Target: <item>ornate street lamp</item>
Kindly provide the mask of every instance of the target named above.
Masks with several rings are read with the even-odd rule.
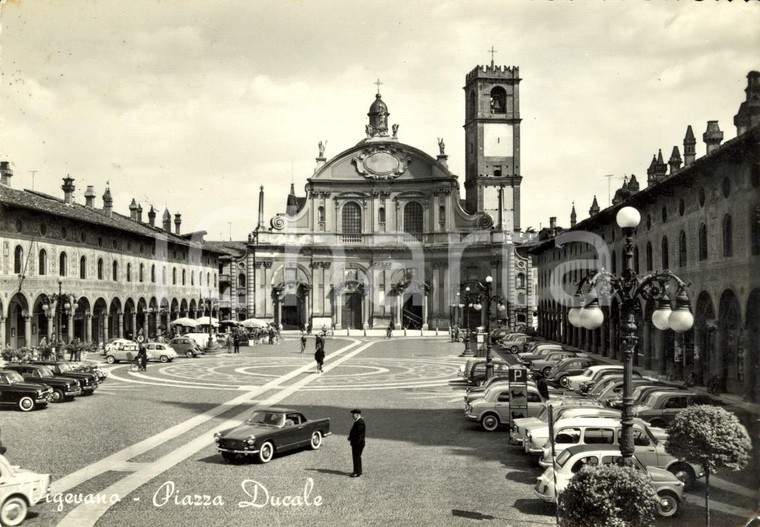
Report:
[[[461,309],[467,308],[463,313],[464,325],[464,333],[463,337],[464,345],[464,350],[460,357],[466,357],[475,355],[471,345],[471,335],[469,319],[469,315],[470,309],[474,306],[472,301],[474,297],[470,292],[470,287],[466,286],[464,290],[464,295],[462,295],[463,303],[459,304]]]
[[[493,375],[493,366],[490,341],[490,311],[492,302],[496,302],[498,311],[503,312],[506,308],[503,299],[499,294],[491,295],[491,285],[494,279],[489,275],[484,279],[485,284],[478,282],[481,292],[476,298],[477,302],[473,307],[478,311],[485,308],[485,333],[486,363],[486,379],[490,379]]]
[[[623,207],[617,212],[616,221],[621,228],[625,238],[622,274],[618,277],[602,269],[585,277],[578,283],[575,303],[568,313],[568,320],[573,326],[593,330],[599,328],[604,321],[604,314],[599,304],[599,298],[606,299],[617,297],[621,304],[620,330],[623,352],[623,392],[622,433],[620,448],[624,461],[629,464],[634,453],[632,403],[632,361],[638,340],[637,333],[636,314],[640,312],[639,298],[655,301],[657,306],[652,317],[653,324],[660,330],[672,329],[679,333],[687,331],[693,326],[694,319],[690,309],[690,303],[686,288],[690,285],[668,270],[652,272],[640,277],[633,270],[633,259],[634,253],[633,234],[640,221],[640,213],[634,207]],[[669,288],[676,299],[676,309],[671,311]]]
[[[64,314],[70,312],[75,313],[78,308],[77,298],[72,294],[62,292],[62,286],[63,282],[61,278],[58,281],[59,288],[58,293],[53,293],[45,296],[47,301],[41,306],[46,316],[55,316],[56,320],[56,343],[55,348],[57,354],[59,347],[63,340],[61,332],[61,320]]]

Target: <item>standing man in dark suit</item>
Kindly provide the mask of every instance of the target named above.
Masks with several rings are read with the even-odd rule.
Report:
[[[350,475],[350,477],[360,477],[362,474],[362,462],[361,458],[365,443],[365,437],[366,427],[361,415],[361,410],[355,409],[351,411],[354,422],[348,437],[352,449],[353,467],[353,471]]]

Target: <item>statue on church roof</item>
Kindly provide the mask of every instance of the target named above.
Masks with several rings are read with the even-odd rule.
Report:
[[[319,141],[318,147],[319,151],[319,158],[323,158],[324,157],[325,147],[327,141]]]
[[[397,138],[397,134],[399,126],[398,124],[393,124],[392,127],[392,136],[394,139]]]
[[[445,144],[443,138],[438,138],[438,145],[440,153],[441,156],[445,155]]]

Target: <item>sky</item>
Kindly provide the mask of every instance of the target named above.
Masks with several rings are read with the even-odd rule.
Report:
[[[464,198],[464,76],[477,65],[490,64],[492,45],[496,64],[520,66],[522,198],[522,228],[546,226],[551,215],[567,226],[573,201],[580,221],[587,216],[594,194],[603,208],[608,202],[608,183],[619,187],[625,175],[635,174],[643,185],[652,156],[661,148],[666,160],[675,144],[681,149],[686,127],[691,124],[698,139],[697,156],[705,155],[701,138],[708,120],[718,120],[727,141],[737,135],[732,119],[745,97],[746,73],[760,68],[760,2],[420,1],[213,0],[0,0],[0,159],[13,162],[13,185],[61,196],[62,177],[73,176],[79,203],[88,185],[94,185],[99,208],[106,184],[110,184],[115,210],[128,216],[133,197],[145,207],[183,213],[183,232],[205,230],[211,240],[244,239],[255,226],[259,186],[264,185],[266,218],[283,211],[291,180],[300,196],[314,169],[319,141],[326,141],[326,157],[330,158],[361,140],[378,80],[393,123],[399,123],[399,140],[436,156],[438,137],[445,138],[450,169],[460,176],[460,193]]]

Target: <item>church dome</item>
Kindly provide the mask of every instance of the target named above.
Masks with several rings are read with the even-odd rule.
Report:
[[[388,109],[387,106],[381,98],[381,94],[378,93],[375,100],[370,107],[369,111],[369,115],[383,113],[388,113]]]

